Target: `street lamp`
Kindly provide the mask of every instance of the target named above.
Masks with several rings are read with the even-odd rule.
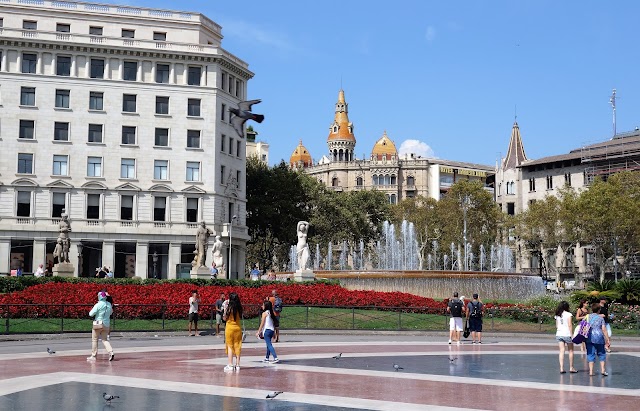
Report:
[[[82,257],[83,245],[81,242],[77,244],[78,258],[78,276],[81,277],[82,275]]]
[[[229,253],[227,273],[227,279],[231,279],[231,267],[232,247],[232,229],[233,221],[237,219],[237,215],[233,215],[229,224]]]
[[[156,280],[158,278],[157,273],[157,269],[158,255],[156,250],[154,250],[154,252],[152,256],[153,266],[153,276]]]
[[[471,204],[470,196],[466,195],[462,199],[462,204],[461,204],[463,211],[463,231],[464,253],[464,270],[468,272],[467,245],[467,211]]]

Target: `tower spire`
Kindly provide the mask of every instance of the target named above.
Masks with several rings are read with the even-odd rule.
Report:
[[[522,141],[519,128],[517,121],[514,121],[511,134],[508,151],[503,163],[503,170],[512,169],[518,166],[527,160]]]

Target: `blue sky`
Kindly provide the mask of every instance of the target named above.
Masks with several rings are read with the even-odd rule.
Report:
[[[407,140],[416,140],[413,145],[438,158],[492,165],[506,152],[516,110],[527,156],[532,159],[563,153],[586,144],[606,140],[612,136],[612,114],[609,99],[613,88],[617,89],[617,131],[629,131],[640,125],[640,80],[637,21],[640,16],[640,3],[632,1],[429,1],[423,0],[363,1],[246,0],[242,2],[214,0],[181,2],[133,0],[126,4],[201,12],[222,26],[224,48],[248,62],[255,76],[249,83],[249,97],[264,100],[253,110],[266,116],[264,123],[254,126],[261,140],[270,143],[270,164],[289,159],[300,138],[316,160],[328,151],[326,140],[334,115],[334,107],[341,86],[349,104],[349,117],[355,128],[357,157],[369,156],[373,144],[386,131],[398,148]]]

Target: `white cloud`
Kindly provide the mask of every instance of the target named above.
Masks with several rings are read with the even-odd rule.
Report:
[[[428,26],[426,30],[426,32],[425,37],[428,43],[432,43],[435,39],[436,35],[436,28],[433,26]]]
[[[416,156],[420,156],[424,158],[436,158],[435,154],[433,150],[430,146],[423,142],[418,140],[413,139],[409,139],[402,142],[399,149],[399,154],[402,158],[406,155],[415,154]]]

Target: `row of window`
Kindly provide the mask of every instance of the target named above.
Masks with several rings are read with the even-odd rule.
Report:
[[[87,143],[105,143],[104,124],[88,124]],[[24,140],[36,140],[35,127],[35,120],[20,120],[18,138]],[[70,141],[70,123],[66,122],[54,122],[53,137],[54,141],[66,142]],[[137,135],[138,127],[134,126],[121,126],[121,144],[136,146],[138,143]],[[158,147],[169,147],[170,128],[155,128],[154,139],[154,145]],[[187,130],[186,148],[201,149],[201,130]],[[240,153],[240,140],[237,143],[237,153]],[[222,135],[222,139],[226,139],[226,135]],[[233,154],[231,149],[229,154]]]
[[[16,217],[32,217],[32,191],[16,191]],[[89,194],[86,194],[85,218],[89,220],[97,220],[101,218],[101,194]],[[51,218],[60,218],[68,209],[67,204],[68,198],[68,194],[63,192],[51,192]],[[129,221],[134,220],[134,210],[135,196],[131,195],[120,195],[120,202],[119,213],[120,220]],[[152,220],[158,222],[163,222],[167,221],[168,214],[167,209],[167,203],[168,197],[159,195],[153,197],[153,213]],[[185,219],[186,222],[197,222],[198,218],[199,202],[199,198],[186,198]]]
[[[68,55],[55,55],[55,75],[68,77],[72,75],[72,56]],[[107,61],[102,58],[89,58],[89,69],[88,74],[90,78],[97,79],[105,79],[107,65]],[[139,61],[130,61],[126,60],[122,62],[121,80],[130,81],[141,81],[138,77],[140,65]],[[34,53],[30,53],[24,52],[22,56],[20,67],[22,73],[27,74],[37,74],[38,66],[38,55]],[[157,83],[174,83],[170,80],[171,70],[171,65],[167,63],[156,63],[155,68],[155,77],[154,81]],[[186,79],[187,85],[201,86],[202,80],[203,70],[201,66],[187,66]],[[234,80],[238,83],[235,88],[236,92],[242,88],[240,80]]]
[[[36,107],[36,87],[21,87],[20,92],[20,105],[27,107]],[[71,101],[70,97],[71,91],[67,89],[55,89],[55,108],[69,109]],[[122,102],[122,111],[128,113],[138,113],[138,108],[137,104],[138,99],[136,94],[131,94],[123,93]],[[104,92],[89,91],[89,110],[104,111]],[[170,112],[169,107],[170,96],[156,96],[155,109],[155,114],[164,115],[169,115]],[[187,116],[192,117],[201,117],[201,99],[191,98],[187,98]],[[221,117],[222,122],[226,120],[225,112],[227,107],[223,104],[223,113]]]
[[[38,30],[38,24],[37,20],[28,20],[24,19],[21,27],[25,30]],[[61,33],[71,33],[71,24],[67,23],[56,23],[56,32]],[[93,36],[103,36],[104,30],[104,26],[89,26],[89,34]],[[135,29],[123,28],[121,31],[121,37],[131,39],[135,38]],[[167,32],[153,31],[153,40],[163,42],[167,40],[166,36]],[[0,28],[2,25],[3,21],[0,17]]]
[[[34,155],[31,153],[18,153],[17,174],[34,175]],[[69,176],[69,155],[53,155],[52,168],[52,175],[57,176]],[[137,179],[137,163],[135,158],[121,158],[121,167],[120,178],[127,179]],[[102,177],[104,170],[102,157],[91,156],[87,158],[87,177]],[[170,173],[169,160],[154,160],[153,178],[156,180],[169,180]],[[187,161],[185,181],[193,182],[197,182],[201,181],[201,162],[195,161]],[[241,177],[240,171],[237,171],[236,178],[238,185]],[[224,174],[224,167],[223,165],[220,173]],[[221,183],[224,183],[224,175],[221,178]]]
[[[506,183],[505,182],[506,188],[506,195],[516,195],[515,188],[515,182],[511,181]],[[553,176],[549,175],[545,177],[546,183],[546,190],[553,190],[554,186]],[[566,186],[571,187],[572,185],[572,178],[571,173],[564,173],[564,182]],[[530,178],[528,182],[529,182],[529,192],[536,192],[536,178]]]

